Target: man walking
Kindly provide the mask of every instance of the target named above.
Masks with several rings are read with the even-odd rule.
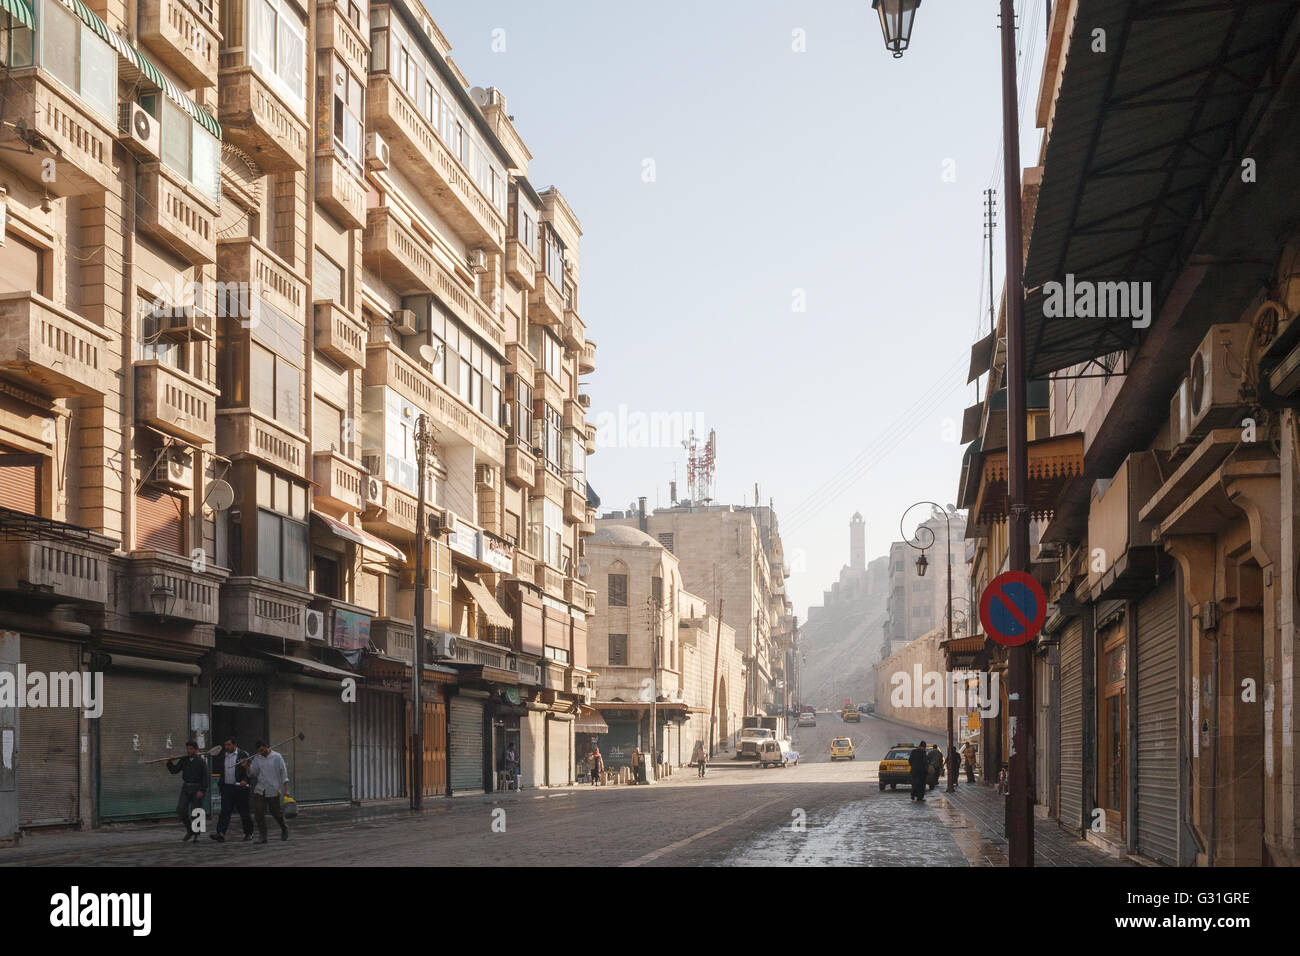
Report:
[[[912,749],[908,759],[909,765],[911,788],[911,800],[924,802],[925,796],[926,780],[928,773],[928,762],[927,751],[925,742],[921,741],[919,746]]]
[[[512,743],[508,744],[504,756],[505,769],[508,777],[507,788],[519,791],[517,756]]]
[[[942,754],[936,742],[927,753],[927,781],[928,789],[935,789],[941,777],[944,763]]]
[[[971,742],[967,741],[963,746],[962,751],[963,762],[964,762],[967,781],[971,784],[975,784],[974,770],[975,772],[975,749]]]
[[[186,756],[169,759],[166,764],[168,771],[173,774],[181,774],[182,786],[177,805],[177,815],[185,831],[184,842],[194,839],[197,845],[198,830],[192,815],[193,809],[202,803],[208,776],[208,770],[205,759],[199,755],[197,743],[191,740],[186,743]]]
[[[233,811],[238,810],[245,843],[253,838],[253,822],[250,812],[250,790],[245,762],[250,755],[237,747],[233,737],[228,737],[222,744],[223,753],[218,756],[214,762],[212,777],[217,778],[221,800],[221,808],[216,833],[211,835],[211,839],[218,842],[224,842]]]
[[[256,744],[257,756],[253,757],[247,769],[248,777],[253,786],[252,804],[259,837],[257,842],[261,844],[267,843],[266,815],[268,811],[280,826],[282,841],[288,839],[288,830],[283,817],[282,800],[287,794],[288,775],[283,757],[260,740]]]
[[[702,740],[697,740],[692,757],[692,762],[697,764],[699,769],[698,774],[702,779],[705,775],[707,759],[705,748]]]
[[[948,783],[947,792],[954,792],[958,787],[958,772],[961,760],[960,755],[954,742],[950,745],[947,763],[948,777]]]
[[[598,744],[593,742],[593,748],[588,757],[588,764],[590,772],[592,785],[597,786],[601,784],[601,778],[604,768],[603,758],[599,750]]]

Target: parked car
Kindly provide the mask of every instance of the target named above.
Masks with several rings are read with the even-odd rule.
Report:
[[[861,714],[869,714],[874,712],[874,705],[870,703],[863,703],[858,706],[858,712]]]
[[[893,746],[880,761],[878,770],[880,791],[888,786],[895,790],[898,784],[910,785],[911,781],[909,758],[916,745],[909,743],[898,743]],[[934,789],[938,782],[940,774],[931,768],[927,775],[927,789]]]
[[[802,727],[808,726],[812,727],[816,727],[816,717],[815,713],[806,711],[799,716],[798,722],[797,726]]]
[[[830,755],[832,762],[838,759],[855,759],[854,749],[851,739],[847,737],[837,737],[832,740],[830,747]]]
[[[760,768],[766,768],[770,766],[777,766],[786,767],[791,763],[798,764],[799,756],[798,752],[793,749],[789,740],[768,740],[762,744],[759,754]]]

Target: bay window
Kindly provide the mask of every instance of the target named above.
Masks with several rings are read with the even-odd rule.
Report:
[[[40,65],[63,85],[76,94],[104,119],[116,127],[117,117],[117,53],[75,14],[57,0],[42,0],[35,5],[40,43]]]
[[[545,273],[557,289],[562,289],[564,280],[564,247],[550,227],[544,226],[542,232],[543,250],[543,264]]]
[[[532,387],[518,375],[510,375],[514,406],[511,438],[514,442],[524,445],[531,450],[532,444],[533,422]]]
[[[559,382],[561,378],[562,370],[563,347],[559,339],[553,332],[538,325],[533,325],[530,330],[530,337],[529,347],[534,357],[540,364],[542,369],[555,380]]]
[[[364,86],[347,68],[344,62],[338,55],[334,55],[324,68],[330,70],[331,104],[330,125],[332,132],[332,140],[336,153],[348,160],[353,169],[360,176],[364,161]]]
[[[303,377],[302,364],[305,331],[303,324],[270,305],[258,295],[250,300],[253,308],[252,337],[250,344],[250,406],[255,410],[277,421],[294,432],[300,432],[302,428],[301,402]]]
[[[558,475],[562,470],[562,450],[561,446],[562,428],[562,415],[555,409],[539,399],[536,403],[535,414],[537,421],[534,427],[541,432],[537,444],[542,448],[546,467]]]
[[[309,557],[306,486],[266,469],[258,468],[256,477],[257,493],[257,576],[300,587],[306,588]]]
[[[250,64],[269,86],[300,110],[305,106],[305,83],[304,70],[306,55],[305,26],[288,0],[247,0],[246,33]]]
[[[529,549],[531,553],[553,567],[559,567],[562,559],[563,511],[560,505],[541,497],[532,497],[530,501],[530,534]]]
[[[139,102],[144,109],[160,121],[161,163],[189,183],[214,204],[219,201],[220,165],[220,141],[171,99],[154,94],[140,97]]]

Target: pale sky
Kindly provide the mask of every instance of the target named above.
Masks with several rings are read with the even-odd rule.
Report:
[[[773,498],[792,575],[788,589],[801,620],[848,561],[848,520],[856,509],[866,517],[868,557],[886,554],[904,509],[918,499],[954,502],[961,458],[960,413],[976,396],[965,380],[970,344],[988,330],[982,191],[993,184],[1000,194],[994,271],[1000,289],[1002,269],[1000,60],[996,0],[929,0],[919,9],[910,51],[900,60],[887,54],[870,0],[720,0],[631,4],[574,0],[544,4],[507,0],[449,3],[425,0],[472,85],[500,88],[534,159],[528,174],[537,189],[556,184],[582,221],[580,312],[597,347],[597,371],[584,379],[593,422],[675,414],[718,430],[717,501],[740,504]],[[635,431],[606,427],[587,471],[604,510],[623,509],[640,495],[666,506],[675,464],[679,495],[686,498],[685,454],[679,446],[635,447]],[[1039,137],[1032,120],[1044,44],[1045,0],[1020,0],[1022,166],[1036,163]],[[909,518],[908,532],[928,511],[919,507]]]

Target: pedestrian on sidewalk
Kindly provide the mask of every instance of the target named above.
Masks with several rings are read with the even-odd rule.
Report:
[[[260,739],[256,744],[257,755],[253,757],[247,768],[248,777],[253,786],[252,802],[259,838],[257,842],[261,844],[267,843],[267,831],[266,816],[268,811],[280,826],[282,841],[289,839],[288,829],[283,816],[282,799],[288,795],[288,773],[282,756]]]
[[[192,815],[195,807],[201,805],[208,779],[208,770],[206,762],[198,752],[198,744],[191,740],[186,742],[186,756],[169,759],[165,765],[171,774],[181,774],[182,785],[177,804],[177,815],[186,832],[182,842],[187,842],[192,838],[197,845],[199,832]]]
[[[958,787],[958,773],[961,761],[960,755],[954,742],[950,745],[947,763],[948,777],[948,783],[947,792],[954,792]]]
[[[933,790],[937,785],[942,773],[944,761],[937,742],[926,752],[927,764],[927,783],[928,789]]]
[[[926,779],[928,774],[928,762],[927,751],[925,742],[921,741],[919,746],[912,749],[908,757],[911,786],[911,800],[924,802],[925,796]]]
[[[588,757],[588,764],[591,775],[591,781],[593,786],[597,786],[601,785],[601,777],[604,771],[604,764],[603,757],[599,750],[598,744],[593,743],[593,748]]]
[[[645,765],[645,756],[637,746],[632,756],[632,765],[634,777],[634,783],[639,784],[646,782]]]
[[[508,788],[518,791],[518,761],[516,753],[512,744],[508,744],[504,756],[505,769],[509,779]]]
[[[703,741],[697,740],[692,757],[692,762],[698,764],[698,774],[702,779],[705,775],[707,757]]]
[[[233,737],[227,737],[221,746],[223,751],[214,762],[211,774],[217,781],[221,798],[221,807],[216,832],[210,836],[214,841],[224,842],[233,811],[238,811],[245,843],[253,838],[254,826],[250,811],[250,801],[251,789],[248,782],[248,775],[245,763],[250,757],[248,753],[238,748]]]
[[[967,782],[971,784],[975,784],[975,766],[976,750],[973,744],[969,740],[963,745],[962,754],[966,774]]]

